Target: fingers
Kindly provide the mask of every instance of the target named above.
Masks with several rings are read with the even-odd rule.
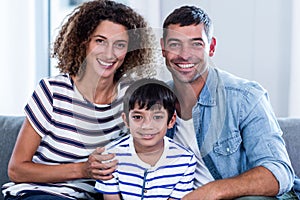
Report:
[[[93,162],[102,162],[112,160],[115,156],[115,154],[104,154],[102,153],[106,150],[105,149],[104,147],[97,147],[95,151],[89,156],[89,160]]]
[[[91,175],[93,179],[108,180],[112,178],[113,177],[112,174],[116,169],[117,167],[117,160],[113,160],[105,163],[98,163],[96,167],[95,165],[91,171]]]
[[[105,151],[105,147],[97,147],[93,153],[100,154],[101,154]]]
[[[89,157],[87,162],[86,163],[87,167],[86,168],[89,178],[104,180],[108,180],[112,178],[112,173],[116,170],[118,161],[113,158],[115,158],[115,154],[109,154],[103,153],[105,149],[106,148],[100,147],[99,147],[95,149],[95,150]]]
[[[112,173],[116,170],[118,161],[116,160],[112,160],[112,161],[100,164],[98,169],[96,168],[95,167],[92,171],[92,176],[94,179],[107,180],[111,179],[112,177]]]

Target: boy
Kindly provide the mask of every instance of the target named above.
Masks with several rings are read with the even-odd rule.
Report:
[[[96,190],[104,194],[104,200],[115,199],[161,199],[179,199],[192,190],[196,161],[192,152],[181,146],[165,136],[167,129],[172,128],[176,120],[175,107],[177,100],[174,94],[164,82],[153,79],[142,79],[132,84],[127,90],[124,99],[124,111],[122,115],[123,119],[131,134],[109,144],[106,148],[106,153],[115,153],[119,162],[117,170],[113,173],[114,179],[106,181],[97,180],[95,187]]]

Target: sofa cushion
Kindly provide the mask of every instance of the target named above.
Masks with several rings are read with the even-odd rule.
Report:
[[[1,186],[5,183],[9,181],[9,179],[7,173],[7,167],[13,148],[19,131],[21,127],[24,120],[23,116],[18,117],[12,116],[0,116],[0,145],[1,149],[0,154],[1,161],[0,174],[0,184]],[[2,199],[2,195],[0,195],[0,199]]]
[[[300,118],[278,118],[278,121],[281,128],[283,132],[283,137],[286,143],[286,147],[288,152],[294,169],[296,174],[300,177],[300,161],[298,153],[300,149]]]

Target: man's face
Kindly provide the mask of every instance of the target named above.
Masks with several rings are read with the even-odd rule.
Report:
[[[214,51],[215,43],[214,37],[211,44],[208,44],[208,39],[205,33],[203,24],[184,26],[181,27],[179,24],[172,24],[168,26],[167,34],[165,40],[161,39],[161,44],[164,56],[166,60],[166,64],[169,70],[172,74],[174,81],[177,81],[185,83],[191,83],[200,77],[207,69],[208,57],[213,55]]]

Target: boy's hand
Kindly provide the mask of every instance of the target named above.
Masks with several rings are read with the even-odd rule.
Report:
[[[85,178],[91,178],[99,180],[108,180],[112,178],[113,178],[112,174],[115,170],[117,166],[118,161],[116,160],[111,160],[116,156],[113,154],[102,154],[106,148],[102,147],[98,147],[89,157],[87,161],[84,163],[83,172]]]

